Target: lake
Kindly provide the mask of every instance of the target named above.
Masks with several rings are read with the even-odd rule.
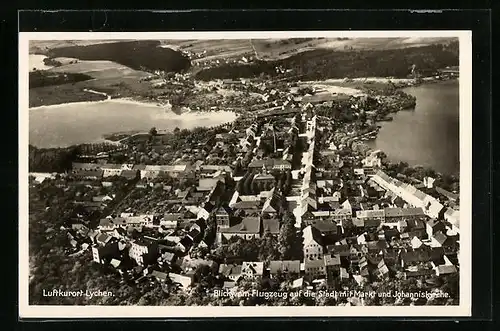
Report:
[[[39,70],[46,70],[52,68],[51,66],[48,66],[43,62],[45,58],[48,58],[44,55],[36,54],[29,54],[29,65],[30,71]]]
[[[391,161],[397,162],[402,161],[406,162],[412,166],[420,165],[430,167],[439,172],[451,174],[459,172],[459,84],[457,80],[432,83],[403,89],[403,91],[416,97],[416,109],[401,111],[395,114],[391,114],[393,121],[380,123],[381,128],[376,139],[368,143],[372,149],[382,149]]]
[[[96,102],[82,102],[38,107],[29,109],[29,143],[38,147],[64,147],[77,144],[103,141],[103,135],[116,132],[129,131],[149,131],[153,126],[160,130],[172,130],[178,127],[182,129],[189,129],[200,126],[214,126],[233,121],[236,117],[236,113],[221,111],[217,112],[185,113],[178,115],[168,109],[153,104],[118,99]]]

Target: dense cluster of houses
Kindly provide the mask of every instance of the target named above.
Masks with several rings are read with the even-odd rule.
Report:
[[[433,178],[426,178],[421,188],[391,177],[383,171],[379,151],[366,152],[363,157],[343,156],[340,152],[345,144],[320,137],[325,128],[332,129],[334,124],[318,116],[312,110],[291,116],[279,125],[272,120],[259,117],[246,122],[247,128],[227,128],[227,132],[216,134],[214,144],[236,138],[235,161],[246,164],[238,175],[233,163],[214,165],[201,160],[164,165],[89,163],[74,163],[70,176],[81,181],[98,181],[103,186],[112,186],[111,178],[117,177],[136,182],[133,189],[156,187],[163,177],[172,179],[191,178],[196,184],[182,190],[171,183],[163,185],[163,190],[168,191],[168,198],[158,203],[159,209],[153,212],[136,212],[132,209],[103,217],[93,230],[81,222],[73,222],[67,229],[71,245],[80,251],[91,250],[93,261],[109,266],[125,277],[137,281],[145,280],[176,283],[186,289],[197,281],[195,276],[197,268],[205,265],[216,275],[224,288],[235,288],[239,280],[260,277],[280,278],[286,275],[294,287],[319,284],[335,287],[351,285],[358,286],[381,279],[442,276],[459,272],[459,210],[453,209],[423,189],[433,187]],[[191,254],[195,249],[202,248],[208,251],[232,241],[236,237],[246,241],[269,236],[279,237],[284,212],[294,214],[296,231],[301,233],[302,242],[296,242],[303,254],[290,260],[256,261],[237,261],[218,264],[213,260]],[[116,198],[113,194],[92,197],[92,202],[103,204]],[[55,178],[53,174],[31,174],[37,182]],[[340,173],[347,164],[356,164],[347,178]],[[286,192],[277,184],[287,178],[290,187]],[[287,137],[303,141],[296,146],[286,144]],[[215,233],[210,237],[210,222],[215,222]],[[455,198],[452,193],[443,192],[450,200]],[[243,182],[251,183],[251,190],[244,186]]]

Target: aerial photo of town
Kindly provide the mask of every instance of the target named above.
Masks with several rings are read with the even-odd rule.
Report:
[[[32,40],[29,44],[29,167],[29,305],[184,306],[439,306],[459,304],[460,203],[459,172],[459,38],[338,38],[322,38],[190,40]]]

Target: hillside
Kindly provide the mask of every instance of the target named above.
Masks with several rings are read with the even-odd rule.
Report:
[[[375,50],[369,49],[358,50],[356,49],[339,51],[322,48],[302,52],[283,59],[268,61],[256,60],[249,64],[235,63],[227,63],[202,69],[196,74],[197,78],[204,80],[220,79],[233,79],[241,77],[250,78],[262,75],[273,77],[297,77],[314,80],[331,78],[382,77],[389,77],[404,78],[408,76],[411,70],[411,66],[415,64],[419,71],[431,71],[448,66],[458,65],[458,42],[448,45],[433,45],[403,48],[397,50],[389,49],[379,49]],[[277,67],[283,70],[277,71]]]
[[[421,46],[428,46],[434,44],[449,44],[455,40],[452,38],[294,38],[290,39],[237,39],[215,40],[160,40],[162,46],[171,47],[172,49],[181,50],[193,55],[191,58],[194,63],[202,63],[206,61],[236,59],[240,60],[244,56],[253,56],[260,60],[276,60],[283,59],[307,51],[320,49],[340,51],[351,50],[381,50],[398,49]]]
[[[152,40],[141,40],[137,41],[122,41],[118,42],[71,46],[52,48],[47,51],[47,56],[52,58],[59,57],[66,57],[89,61],[98,60],[105,60],[112,61],[137,70],[147,69],[148,70],[160,70],[168,72],[179,72],[190,68],[190,60],[180,52],[167,48],[158,47],[161,42]]]

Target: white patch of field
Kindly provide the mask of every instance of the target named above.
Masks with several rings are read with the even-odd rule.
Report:
[[[414,81],[413,79],[407,78],[401,78],[379,77],[362,77],[364,78],[360,78],[338,79],[327,79],[323,81],[321,81],[321,84],[336,84],[348,82],[360,82],[364,83],[368,82],[387,83],[391,82],[396,83],[410,83]],[[313,82],[306,82],[309,83],[315,83]]]
[[[235,96],[239,96],[243,93],[240,91],[234,90],[222,88],[218,88],[217,91],[218,94],[224,97]]]
[[[30,71],[41,70],[46,70],[51,68],[51,66],[48,66],[43,62],[46,57],[47,56],[35,54],[30,54],[29,57],[29,69]]]
[[[129,76],[144,77],[150,75],[144,72],[132,69],[126,66],[110,61],[85,61],[79,60],[78,62],[64,65],[57,67],[51,68],[50,71],[56,72],[77,73],[81,73],[86,74],[95,78],[100,78],[100,79],[121,77],[125,76]]]
[[[54,58],[54,60],[59,62],[63,65],[68,65],[72,63],[73,62],[75,63],[80,61],[82,61],[76,58],[64,57],[56,57],[58,58]]]
[[[29,52],[31,53],[44,54],[52,49],[65,47],[76,46],[83,46],[97,44],[111,43],[120,41],[124,40],[31,40],[29,43]]]
[[[346,87],[335,85],[329,80],[325,81],[309,81],[299,84],[302,86],[308,86],[313,87],[317,90],[328,93],[333,94],[359,95],[365,95],[362,91],[354,88]]]

